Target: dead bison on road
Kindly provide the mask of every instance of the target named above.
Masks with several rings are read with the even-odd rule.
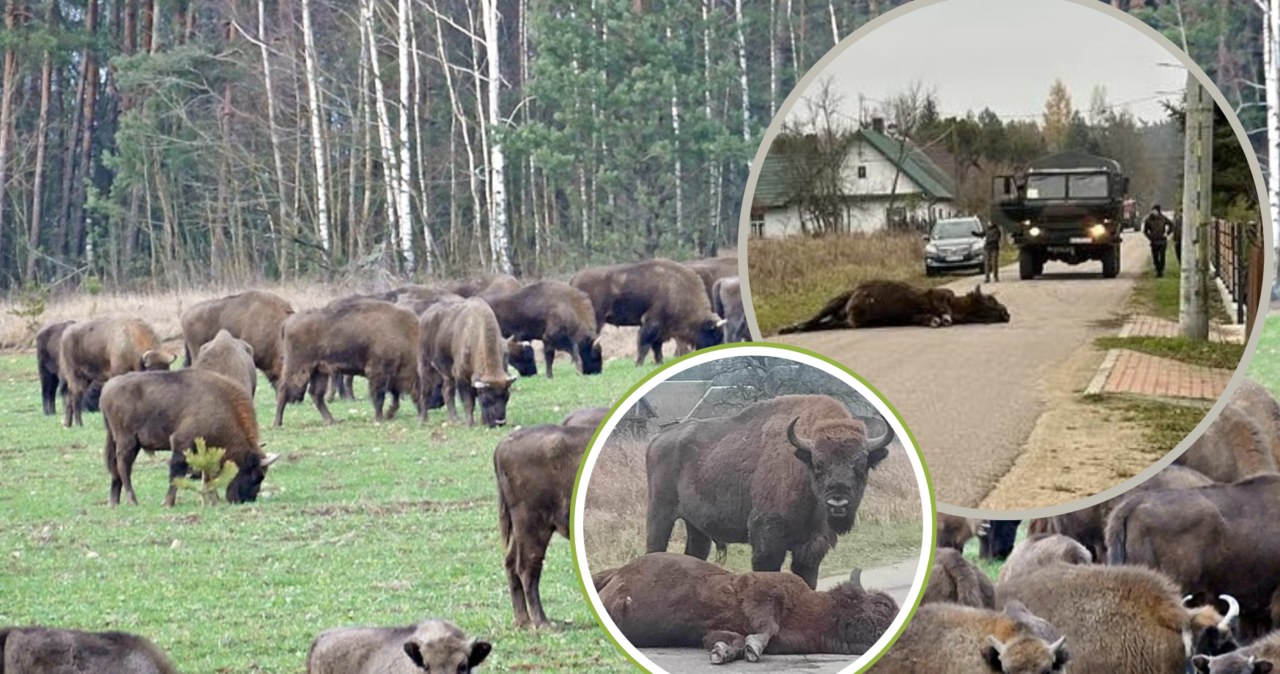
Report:
[[[66,396],[64,402],[64,426],[83,425],[81,416],[88,390],[95,384],[104,384],[113,377],[139,370],[166,370],[176,357],[161,350],[160,338],[149,325],[140,320],[128,318],[102,318],[67,326],[63,332],[59,356],[59,369],[66,382]]]
[[[131,480],[133,465],[140,451],[170,451],[170,486],[164,502],[167,507],[175,504],[176,492],[171,480],[188,475],[189,470],[183,451],[195,448],[195,439],[203,437],[208,447],[224,448],[224,459],[237,465],[238,471],[226,489],[226,501],[233,503],[250,502],[256,499],[268,468],[275,460],[275,456],[262,454],[258,426],[251,399],[241,385],[217,373],[196,368],[178,371],[130,373],[113,379],[103,388],[102,408],[108,430],[104,453],[107,469],[111,476],[110,505],[118,505],[122,489],[131,503],[138,504]]]
[[[328,630],[314,640],[307,657],[307,674],[419,674],[423,673],[468,674],[485,660],[493,648],[489,642],[469,637],[455,625],[445,620],[428,620],[419,624],[400,627],[347,627]]]
[[[656,436],[648,446],[646,461],[649,495],[646,536],[648,552],[665,551],[676,519],[684,519],[687,532],[685,553],[706,560],[712,542],[750,543],[754,571],[779,571],[787,553],[792,552],[791,570],[815,588],[820,563],[839,536],[851,531],[867,483],[868,473],[886,457],[893,434],[891,430],[869,439],[864,421],[854,418],[836,399],[819,395],[789,395],[750,405],[734,416],[685,422]]]
[[[548,624],[541,602],[539,589],[542,566],[548,544],[555,532],[569,538],[569,515],[572,491],[580,462],[596,427],[547,425],[514,431],[497,446],[493,458],[499,498],[499,528],[506,553],[505,564],[517,626],[526,626],[531,620],[537,627]]]
[[[363,299],[296,314],[288,319],[283,327],[284,367],[281,384],[278,389],[275,422],[276,427],[282,426],[285,404],[292,402],[300,402],[310,386],[310,395],[326,424],[333,424],[333,417],[324,401],[330,375],[362,375],[368,380],[376,421],[393,418],[398,410],[401,396],[409,396],[421,411],[422,407],[417,366],[418,320],[411,311],[383,301]],[[383,412],[388,394],[391,398],[390,408]]]
[[[542,341],[546,366],[546,376],[552,379],[555,354],[558,349],[569,354],[581,374],[599,374],[602,368],[602,354],[591,300],[581,291],[565,283],[556,281],[542,281],[525,286],[512,293],[485,293],[481,297],[488,302],[498,321],[504,336],[523,341],[538,339]]]
[[[234,337],[247,343],[252,347],[255,366],[264,373],[273,387],[277,385],[283,366],[283,346],[280,342],[282,325],[295,311],[287,301],[271,292],[251,290],[237,294],[198,303],[184,311],[181,318],[185,347],[184,365],[190,365],[202,345],[214,338],[220,330],[225,329]]]
[[[979,285],[967,294],[958,296],[950,290],[943,288],[918,289],[906,283],[894,281],[877,280],[865,282],[831,300],[811,319],[782,328],[779,332],[785,334],[832,329],[884,327],[914,325],[937,327],[967,323],[1007,323],[1010,319],[1009,312],[994,296],[982,293]]]
[[[920,607],[899,639],[869,671],[875,674],[983,674],[1055,674],[1071,671],[1067,666],[1070,656],[1065,644],[1066,639],[1053,625],[1033,614],[1017,601],[1008,601],[1003,612],[950,604],[931,604]]]
[[[773,572],[734,573],[710,563],[684,555],[657,553],[644,555],[619,568],[594,574],[593,581],[603,606],[625,637],[636,647],[701,647],[709,651],[712,664],[724,664],[744,657],[754,663],[764,654],[797,654],[818,653],[861,654],[867,651],[889,627],[900,609],[886,593],[865,590],[855,582],[845,582],[828,591],[814,591],[793,574]]]
[[[41,394],[44,414],[52,416],[57,414],[56,399],[58,394],[66,395],[66,382],[60,371],[59,360],[62,335],[67,326],[71,325],[75,321],[63,321],[45,326],[37,333],[36,340],[37,367],[41,386]],[[95,382],[86,393],[84,410],[92,412],[97,412],[101,385]]]
[[[511,383],[516,378],[507,375],[504,357],[506,346],[494,313],[486,302],[478,298],[470,298],[461,302],[437,304],[426,311],[419,320],[419,350],[418,365],[423,388],[429,391],[439,384],[451,420],[458,421],[454,395],[462,399],[469,426],[473,426],[475,403],[479,400],[483,424],[490,427],[505,425]],[[424,406],[420,411],[421,420],[427,421],[427,413]]]
[[[177,674],[177,670],[164,653],[146,638],[123,632],[89,632],[32,626],[32,627],[0,627],[0,673],[25,674]]]
[[[257,373],[253,359],[253,348],[245,341],[235,338],[226,330],[220,330],[215,338],[200,347],[194,361],[194,367],[221,374],[242,385],[252,398],[256,390]]]
[[[707,290],[698,275],[686,267],[670,260],[654,259],[631,264],[590,268],[579,271],[571,280],[571,285],[586,293],[591,298],[598,330],[607,322],[619,326],[640,326],[637,341],[637,365],[641,365],[651,349],[656,363],[663,362],[662,344],[671,338],[701,349],[722,343],[724,320],[712,311]]]

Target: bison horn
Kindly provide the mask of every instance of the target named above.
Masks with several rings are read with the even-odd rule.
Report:
[[[1222,631],[1229,632],[1232,624],[1238,619],[1240,612],[1240,607],[1238,601],[1231,595],[1223,594],[1218,597],[1228,605],[1228,611],[1217,627]]]
[[[522,348],[526,347],[530,347],[532,346],[531,342],[527,340],[524,340],[519,343]]]
[[[279,454],[269,453],[265,457],[262,461],[262,467],[267,467],[273,464],[280,458]]]
[[[481,380],[474,380],[471,386],[475,389],[485,389],[490,385],[486,382]]]
[[[727,320],[728,319],[721,318],[720,319],[716,321],[715,326],[717,328],[721,328],[726,324]]]
[[[1053,654],[1057,655],[1061,650],[1065,643],[1065,636],[1061,636],[1055,641],[1050,645],[1050,650]]]
[[[787,437],[789,441],[794,447],[807,453],[811,453],[814,447],[813,442],[805,438],[798,436],[795,431],[795,427],[799,417],[795,417],[790,423],[787,429]]]
[[[598,335],[592,342],[592,346],[593,348],[599,346],[601,341],[603,337],[602,335]]]
[[[872,419],[859,417],[859,420],[863,422],[864,427],[869,426],[873,423],[881,423],[885,426],[886,430],[882,435],[872,438],[868,438],[865,442],[865,447],[868,452],[873,452],[886,446],[895,438],[893,430],[888,424],[877,419]]]
[[[1193,594],[1186,594],[1182,599],[1182,606],[1190,608],[1190,602],[1193,600],[1194,596]]]
[[[997,654],[1002,656],[1007,646],[994,635],[987,635],[987,643],[995,650]]]
[[[861,576],[861,569],[855,567],[850,573],[849,582],[852,586],[858,589],[863,589],[860,578]]]

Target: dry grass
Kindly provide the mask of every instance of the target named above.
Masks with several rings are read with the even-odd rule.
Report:
[[[595,465],[585,498],[584,543],[592,572],[619,566],[645,553],[645,523],[647,504],[645,457],[648,440],[614,435],[608,439]],[[887,459],[872,472],[858,515],[854,532],[823,563],[824,575],[831,575],[830,570],[846,571],[854,567],[866,568],[917,554],[920,546],[919,532],[921,519],[919,491],[905,450],[895,442]],[[731,545],[725,566],[739,572],[751,570],[750,551],[747,545]],[[667,549],[680,552],[684,547],[684,527],[678,523]]]

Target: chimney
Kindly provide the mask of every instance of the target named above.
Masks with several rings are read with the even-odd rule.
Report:
[[[885,131],[885,121],[883,117],[877,117],[872,117],[871,124],[872,128],[875,132],[883,134]]]

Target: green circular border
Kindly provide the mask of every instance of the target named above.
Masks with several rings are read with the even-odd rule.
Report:
[[[717,351],[738,350],[757,347],[801,354],[824,362],[861,383],[890,411],[908,436],[925,480],[925,493],[928,498],[928,510],[932,512],[934,525],[930,532],[929,557],[918,593],[899,629],[881,651],[872,660],[852,674],[864,674],[889,651],[909,625],[919,607],[932,572],[936,551],[938,509],[932,478],[927,464],[914,435],[898,411],[875,386],[846,366],[822,354],[792,345],[762,341],[724,344],[702,349],[667,361],[638,380],[612,405],[608,413],[597,427],[582,458],[575,479],[570,506],[572,559],[581,594],[598,626],[613,645],[625,658],[642,671],[651,671],[633,657],[606,626],[590,596],[586,582],[587,576],[579,561],[579,547],[585,544],[577,537],[572,535],[574,531],[572,520],[584,491],[582,481],[588,457],[604,447],[600,437],[603,428],[619,411],[622,405],[643,385],[675,366],[692,358]],[[582,549],[582,558],[587,555]]]

